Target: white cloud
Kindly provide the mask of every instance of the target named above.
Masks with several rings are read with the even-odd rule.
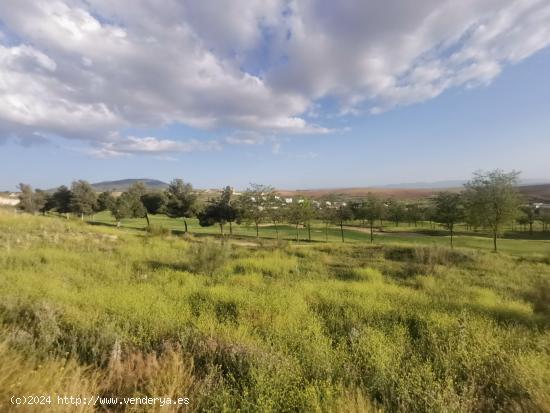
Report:
[[[316,0],[118,0],[22,0],[0,3],[0,59],[0,140],[13,136],[22,141],[38,136],[59,136],[90,141],[104,153],[165,153],[200,149],[199,141],[174,141],[158,138],[121,137],[115,133],[127,127],[155,127],[178,122],[195,128],[230,130],[225,144],[248,144],[272,141],[269,137],[285,134],[325,134],[334,130],[307,122],[312,116],[319,125],[325,120],[320,99],[333,98],[342,114],[376,113],[434,98],[451,87],[473,87],[490,83],[509,64],[517,63],[550,44],[550,3],[546,0],[424,0],[409,2],[398,0],[343,0],[336,2]]]
[[[124,138],[115,138],[110,142],[102,142],[99,147],[91,150],[90,153],[95,156],[102,158],[133,155],[151,155],[164,156],[168,154],[183,153],[188,152],[217,150],[221,149],[221,145],[216,141],[200,141],[195,139],[189,140],[178,140],[160,139],[153,137],[138,138],[138,137],[129,136]]]

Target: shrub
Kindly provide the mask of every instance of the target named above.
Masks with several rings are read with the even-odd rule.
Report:
[[[171,231],[170,229],[160,225],[156,224],[150,224],[146,229],[149,235],[154,236],[167,236],[171,235]]]
[[[190,257],[188,263],[188,267],[190,271],[198,274],[202,274],[211,276],[225,264],[229,258],[231,251],[231,247],[226,242],[219,242],[209,239],[205,241],[191,244],[188,252]]]

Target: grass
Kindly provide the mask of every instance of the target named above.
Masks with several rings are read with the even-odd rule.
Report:
[[[500,243],[511,251],[494,254],[478,249],[458,247],[451,251],[446,246],[423,241],[439,237],[379,236],[375,245],[359,242],[366,234],[355,232],[358,239],[345,244],[337,242],[295,243],[263,239],[249,246],[240,239],[226,240],[200,236],[210,230],[191,226],[196,236],[173,236],[160,231],[149,233],[61,219],[0,213],[0,412],[12,409],[8,402],[10,394],[45,392],[49,393],[189,397],[191,403],[185,411],[298,412],[437,412],[518,411],[539,412],[550,411],[550,253],[535,241],[508,239]],[[466,236],[456,245],[475,246],[476,237]],[[235,232],[243,237],[254,230],[238,227]],[[154,216],[155,224],[167,218]],[[138,228],[138,222],[124,224]]]
[[[447,231],[441,228],[433,230],[428,223],[423,222],[416,226],[407,225],[403,223],[396,227],[393,223],[384,222],[383,233],[375,233],[376,244],[388,244],[399,243],[425,245],[448,246],[450,241]],[[546,254],[550,249],[550,233],[543,233],[536,227],[537,231],[532,236],[525,232],[508,231],[503,239],[499,239],[499,249],[503,252],[514,255],[539,254]],[[454,244],[459,247],[490,251],[493,249],[492,239],[488,233],[467,231],[460,226],[454,238]],[[328,231],[324,224],[315,222],[312,226],[312,241],[336,243],[341,242],[340,228],[328,226]],[[349,243],[370,243],[370,234],[356,222],[344,228],[345,240]],[[152,225],[156,228],[165,228],[178,232],[183,232],[184,228],[183,219],[172,219],[164,215],[155,215],[150,218]],[[195,235],[219,235],[219,226],[201,227],[196,219],[188,219],[189,232]],[[251,226],[233,224],[233,236],[239,238],[256,238],[255,228]],[[279,225],[277,229],[281,240],[296,241],[296,228],[288,225]],[[146,219],[126,219],[121,222],[123,227],[131,229],[144,230],[146,226]],[[274,226],[269,224],[264,224],[260,229],[260,238],[265,239],[277,239],[277,232]],[[115,221],[108,211],[95,215],[94,223],[111,226],[115,226]],[[298,228],[299,240],[303,241],[308,239],[307,228]],[[228,235],[229,229],[227,224],[224,232]]]

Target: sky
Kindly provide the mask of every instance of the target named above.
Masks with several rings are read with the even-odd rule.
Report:
[[[14,190],[21,181],[39,188],[50,188],[82,178],[91,182],[130,178],[183,179],[202,189],[230,185],[242,189],[252,182],[283,188],[350,187],[466,179],[476,170],[520,170],[524,179],[550,180],[550,2],[546,0],[421,0],[406,2],[398,0],[299,0],[0,0],[0,190]]]

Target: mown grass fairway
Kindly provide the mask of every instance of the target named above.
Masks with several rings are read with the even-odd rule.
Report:
[[[10,411],[9,394],[46,393],[189,397],[192,403],[184,411],[302,412],[437,411],[546,411],[550,410],[550,255],[546,254],[517,256],[412,244],[325,243],[295,244],[263,240],[255,246],[243,246],[241,240],[224,242],[205,237],[152,236],[145,233],[58,219],[0,213],[0,318],[2,322],[0,353],[0,411]],[[79,411],[94,411],[86,406]]]
[[[403,224],[397,227],[388,222],[384,222],[383,232],[375,232],[375,240],[377,244],[386,244],[401,243],[425,245],[437,245],[445,247],[449,245],[448,232],[440,227],[436,230],[432,229],[427,223],[422,223],[416,227]],[[537,231],[531,236],[525,232],[508,232],[504,238],[499,240],[499,249],[504,252],[515,255],[530,255],[545,254],[550,251],[550,233],[540,231],[537,226]],[[298,229],[288,224],[281,224],[276,227],[272,224],[265,224],[260,227],[260,238],[276,240],[278,231],[280,240],[296,241],[298,231],[298,239],[304,241],[308,239],[308,230],[301,224]],[[492,242],[488,234],[463,230],[455,236],[455,244],[459,247],[471,248],[492,251]],[[340,228],[333,226],[326,227],[324,223],[314,222],[311,231],[312,241],[337,243],[341,241],[341,235]],[[357,242],[370,243],[370,234],[367,228],[362,227],[358,221],[352,224],[344,227],[345,241],[351,243]],[[184,232],[183,219],[173,219],[163,215],[151,215],[150,220],[152,225],[160,226],[178,232]],[[219,226],[201,227],[195,218],[187,219],[190,233],[197,235],[220,235]],[[233,237],[256,237],[254,226],[233,224]],[[145,219],[124,219],[121,224],[124,228],[144,230],[147,225]],[[91,223],[115,226],[115,221],[109,212],[105,211],[96,215]],[[229,226],[225,225],[224,234],[229,236]]]

